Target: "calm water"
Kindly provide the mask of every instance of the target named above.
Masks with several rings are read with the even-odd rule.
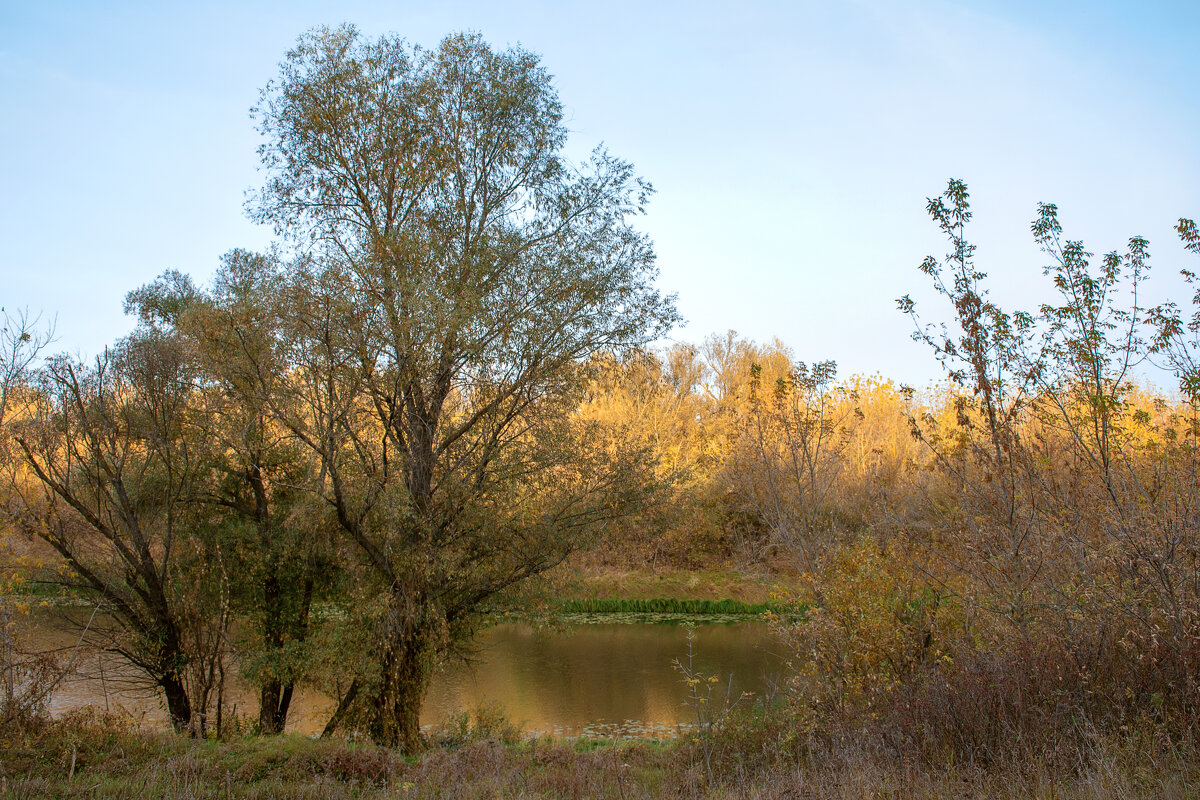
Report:
[[[478,654],[468,665],[460,662],[447,665],[433,679],[422,714],[422,724],[437,725],[452,713],[484,704],[499,704],[512,720],[528,730],[561,735],[672,735],[677,724],[692,720],[680,674],[672,665],[675,659],[687,660],[687,629],[677,624],[577,624],[560,631],[537,629],[521,623],[505,623],[489,629],[480,637]],[[721,677],[721,698],[731,677],[734,698],[744,691],[762,692],[783,669],[778,649],[764,624],[751,623],[698,625],[694,629],[694,669]],[[77,675],[59,688],[50,707],[54,714],[88,705],[125,710],[147,727],[166,727],[166,716],[158,698],[135,690],[121,680],[122,666],[117,656],[81,653],[77,659]],[[298,691],[289,716],[288,731],[319,733],[332,710],[334,702],[317,691]],[[240,714],[255,713],[257,704],[251,690],[235,680],[228,691]],[[46,646],[69,646],[75,642],[46,623],[39,632]]]

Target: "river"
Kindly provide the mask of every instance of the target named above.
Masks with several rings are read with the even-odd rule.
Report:
[[[470,662],[449,662],[433,677],[423,709],[422,724],[434,728],[454,713],[484,705],[502,708],[508,717],[528,732],[568,736],[589,735],[672,736],[678,724],[694,721],[681,673],[673,665],[676,659],[688,662],[688,628],[677,623],[592,622],[548,630],[521,623],[502,623],[489,628],[479,637],[477,652]],[[778,647],[766,626],[758,621],[729,624],[698,624],[693,629],[693,669],[720,681],[713,699],[722,703],[727,693],[735,700],[743,692],[765,693],[784,668]],[[126,712],[145,728],[166,728],[166,716],[159,696],[134,688],[121,678],[129,672],[118,656],[81,650],[76,656],[76,671],[57,688],[49,706],[53,715],[90,705]],[[289,713],[288,731],[308,734],[320,732],[333,708],[332,700],[314,689],[299,689]],[[235,678],[227,691],[239,714],[256,713],[256,702],[251,688]],[[46,646],[71,647],[73,635],[54,629],[48,618],[37,625],[37,638]]]

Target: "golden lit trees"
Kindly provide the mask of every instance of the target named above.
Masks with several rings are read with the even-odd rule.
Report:
[[[751,366],[748,400],[731,463],[731,481],[768,532],[767,547],[780,547],[804,569],[816,570],[830,552],[840,531],[836,514],[832,513],[832,492],[844,465],[843,458],[853,425],[860,414],[849,391],[836,383],[836,364],[828,360],[810,365],[797,361],[769,386],[762,383],[763,367],[756,363]]]
[[[714,506],[715,480],[722,453],[724,432],[715,402],[703,390],[709,371],[694,345],[678,343],[661,350],[634,351],[621,359],[606,353],[595,360],[587,393],[578,413],[602,429],[616,458],[642,460],[647,467],[635,475],[641,495],[625,517],[611,524],[599,556],[626,564],[698,564],[724,551],[723,532]]]

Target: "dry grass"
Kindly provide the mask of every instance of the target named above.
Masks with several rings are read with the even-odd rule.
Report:
[[[1195,749],[1156,737],[1151,730],[1092,738],[1071,768],[1039,758],[1036,746],[1025,749],[1021,758],[987,766],[930,765],[904,759],[865,729],[854,735],[796,737],[779,719],[743,718],[741,729],[730,729],[714,785],[708,785],[688,743],[538,741],[512,745],[482,738],[451,748],[433,749],[419,759],[407,759],[388,749],[342,741],[316,741],[300,737],[268,737],[202,742],[140,732],[113,718],[92,715],[33,726],[14,736],[6,731],[0,757],[0,798],[285,798],[612,798],[630,800],[645,798],[811,798],[821,800],[872,798],[1071,798],[1090,799],[1195,797],[1200,788],[1200,760]]]
[[[780,576],[766,573],[755,575],[718,567],[700,570],[629,568],[617,568],[588,562],[590,553],[578,556],[555,577],[554,594],[560,598],[587,598],[633,600],[660,598],[687,600],[707,600],[728,598],[747,603],[762,603],[768,600],[772,585]]]

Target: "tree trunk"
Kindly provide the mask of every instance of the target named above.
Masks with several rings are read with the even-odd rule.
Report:
[[[270,679],[261,687],[259,724],[260,732],[264,734],[281,734],[285,728],[288,711],[293,694],[294,684],[284,685],[279,679]]]
[[[420,728],[420,712],[433,658],[436,653],[436,626],[424,601],[415,596],[398,593],[392,597],[387,614],[380,627],[375,647],[379,668],[378,681],[363,685],[357,678],[352,682],[322,733],[327,738],[348,719],[359,721],[377,744],[399,748],[405,755],[415,755],[425,747]]]
[[[350,711],[357,697],[360,685],[357,679],[354,679],[341,699],[335,711],[331,716],[321,734],[321,738],[329,738],[337,729]]]
[[[182,732],[189,731],[193,722],[191,705],[183,684],[177,674],[170,674],[162,677],[159,682],[165,694],[168,712],[172,726],[176,732]]]
[[[312,580],[307,580],[299,614],[300,622],[287,619],[287,602],[289,598],[277,573],[277,565],[273,564],[263,586],[265,615],[263,620],[265,645],[274,653],[280,653],[289,634],[300,641],[304,640],[308,606],[311,599]],[[260,731],[265,734],[277,734],[283,732],[293,691],[293,683],[284,681],[275,675],[266,679],[261,687],[259,725]]]
[[[428,679],[433,640],[431,627],[426,616],[428,611],[420,600],[407,598],[393,598],[388,623],[383,630],[380,682],[369,713],[369,733],[378,743],[397,747],[407,755],[417,754],[424,748],[420,728],[420,712]]]
[[[277,565],[270,564],[268,575],[263,583],[263,639],[266,646],[271,652],[279,652],[283,645],[283,586],[276,574]],[[283,733],[283,727],[287,720],[287,708],[281,716],[280,701],[283,695],[283,681],[275,675],[270,675],[263,683],[262,690],[259,694],[258,713],[258,729],[265,734]],[[265,534],[266,524],[259,523],[260,532]]]

